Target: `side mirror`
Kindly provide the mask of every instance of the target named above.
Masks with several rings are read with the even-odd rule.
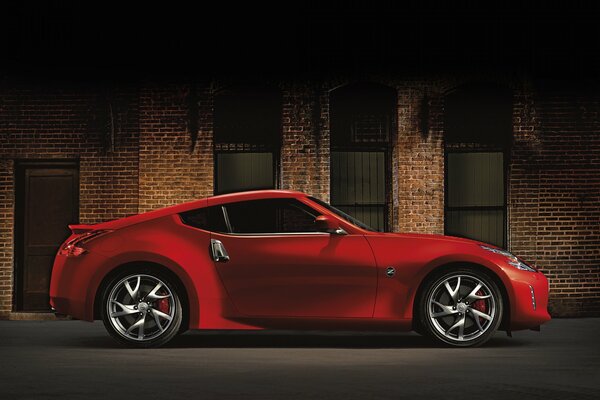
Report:
[[[348,233],[342,229],[337,223],[334,219],[329,216],[325,215],[320,215],[315,218],[315,224],[317,231],[321,232],[325,232],[335,234],[344,235]]]

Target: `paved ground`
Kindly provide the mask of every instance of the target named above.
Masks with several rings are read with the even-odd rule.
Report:
[[[186,398],[301,399],[432,398],[481,400],[494,399],[600,399],[600,319],[562,319],[551,321],[540,333],[529,331],[515,333],[512,339],[499,334],[483,348],[459,349],[439,348],[415,334],[391,335],[387,334],[263,333],[188,333],[179,337],[167,348],[147,350],[124,349],[115,344],[98,321],[93,324],[77,321],[0,321],[0,399],[82,398],[91,399],[159,399]]]

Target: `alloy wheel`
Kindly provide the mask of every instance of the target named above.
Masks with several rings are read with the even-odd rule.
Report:
[[[483,280],[473,275],[467,274],[448,275],[438,282],[430,293],[427,304],[428,317],[433,327],[439,335],[452,342],[462,342],[466,344],[479,338],[495,325],[497,303],[493,292]]]
[[[117,333],[126,339],[141,342],[150,341],[159,337],[168,330],[174,319],[177,308],[175,303],[176,299],[172,291],[164,281],[154,276],[147,274],[133,274],[125,277],[117,282],[112,288],[106,301],[106,312],[111,325]]]

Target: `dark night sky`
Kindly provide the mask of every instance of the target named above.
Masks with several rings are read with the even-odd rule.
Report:
[[[246,2],[244,6],[229,2],[219,2],[217,7],[199,1],[196,8],[169,2],[159,6],[141,2],[125,6],[119,3],[99,2],[93,6],[60,1],[37,2],[25,1],[15,5],[2,5],[1,37],[4,52],[0,70],[4,76],[85,79],[112,77],[127,79],[151,76],[168,78],[206,75],[315,76],[342,73],[389,72],[408,75],[488,69],[521,72],[526,71],[539,79],[596,79],[600,65],[599,26],[600,13],[581,2],[541,2],[513,7],[477,8],[481,2],[464,2],[459,8],[456,2],[442,2],[425,6],[420,2],[407,2],[397,8],[399,2],[367,3],[368,7],[357,1],[339,1],[330,3],[307,1],[294,5],[261,5],[257,2]]]

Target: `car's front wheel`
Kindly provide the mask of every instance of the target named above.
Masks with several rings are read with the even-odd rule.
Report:
[[[182,308],[177,286],[169,276],[150,270],[140,270],[138,271],[129,271],[119,274],[106,284],[103,291],[101,313],[104,324],[111,336],[121,343],[133,347],[154,347],[163,345],[173,338],[180,330],[182,318]]]
[[[491,338],[498,328],[501,322],[503,310],[502,294],[498,286],[489,275],[475,268],[461,268],[436,275],[426,283],[419,300],[419,327],[433,338],[443,343],[460,347],[469,347],[481,345]]]

